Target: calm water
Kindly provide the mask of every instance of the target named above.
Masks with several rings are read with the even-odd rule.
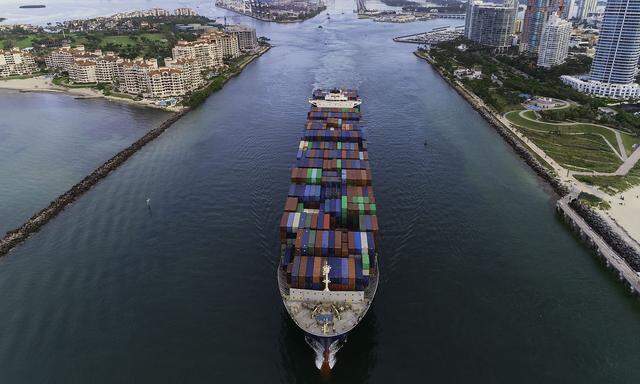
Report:
[[[103,100],[75,100],[70,96],[36,93],[24,93],[0,90],[0,199],[0,234],[20,225],[35,212],[47,206],[51,200],[67,190],[98,166],[141,136],[149,129],[157,125],[168,115],[162,112],[108,102]]]
[[[428,29],[447,22],[395,25],[358,20],[348,12],[299,24],[275,25],[252,22],[277,45],[198,109],[189,114],[29,240],[0,261],[0,382],[110,383],[115,382],[313,382],[376,383],[399,382],[637,382],[640,378],[640,306],[565,228],[552,211],[555,197],[481,118],[423,62],[411,55],[411,45],[393,44],[391,37]],[[329,378],[322,378],[314,366],[314,355],[282,308],[275,280],[278,223],[288,186],[289,171],[308,107],[305,101],[313,88],[333,85],[358,87],[363,97],[382,234],[382,281],[373,308],[339,353],[337,365]],[[115,119],[118,113],[102,111],[103,120]],[[151,196],[151,212],[144,203],[145,196]]]

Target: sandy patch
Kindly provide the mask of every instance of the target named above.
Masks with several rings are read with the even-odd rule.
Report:
[[[637,186],[621,194],[617,194],[611,198],[611,207],[606,213],[619,224],[635,241],[640,243],[640,186]]]

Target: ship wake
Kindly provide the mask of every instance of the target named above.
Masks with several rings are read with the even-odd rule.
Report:
[[[337,353],[341,348],[346,340],[346,338],[341,338],[329,341],[325,340],[318,340],[318,339],[307,335],[305,338],[306,343],[315,351],[315,365],[320,370],[331,370],[335,366]]]

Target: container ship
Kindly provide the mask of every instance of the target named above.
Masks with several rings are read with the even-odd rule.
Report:
[[[285,308],[298,327],[324,349],[322,365],[329,364],[329,355],[332,345],[345,339],[348,332],[358,325],[367,312],[374,298],[378,284],[378,226],[376,202],[372,187],[367,145],[361,117],[361,101],[356,90],[334,89],[329,91],[315,90],[309,101],[311,105],[297,153],[296,162],[291,171],[291,183],[280,223],[280,262],[278,270],[279,288]]]

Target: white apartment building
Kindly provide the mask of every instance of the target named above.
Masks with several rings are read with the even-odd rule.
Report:
[[[149,86],[148,93],[146,96],[154,98],[162,98],[185,95],[187,91],[184,82],[183,72],[180,69],[163,67],[163,68],[155,69],[148,71],[149,81]]]
[[[186,58],[175,60],[171,58],[165,58],[165,67],[181,70],[184,81],[185,90],[188,92],[195,90],[204,85],[204,79],[198,66],[195,59]]]
[[[599,97],[603,97],[617,99],[623,99],[640,98],[640,86],[636,83],[623,84],[609,83],[589,79],[589,76],[577,76],[561,75],[561,81],[565,84],[570,86],[580,92],[590,94]]]
[[[70,80],[75,83],[97,83],[96,62],[91,60],[76,59],[70,67],[68,71]]]
[[[33,57],[30,53],[24,52],[16,48],[9,50],[0,50],[0,77],[6,77],[16,75],[28,75],[34,73],[37,69],[35,61]]]
[[[212,35],[212,39],[217,39],[221,45],[222,49],[223,57],[228,57],[235,58],[239,57],[241,53],[239,46],[238,36],[235,34],[224,33],[219,31],[215,31],[210,33]]]
[[[131,94],[142,95],[148,93],[150,88],[149,77],[149,73],[151,70],[158,69],[157,60],[153,59],[150,60],[137,59],[133,60],[124,60],[118,67],[118,89],[123,92]]]
[[[197,12],[190,8],[177,8],[176,10],[175,8],[174,14],[177,16],[198,16]]]
[[[157,17],[161,17],[170,16],[171,14],[170,12],[164,9],[158,8],[153,8],[151,9],[146,11],[142,11],[145,16]]]
[[[116,55],[112,53],[108,53],[96,59],[96,72],[97,82],[102,83],[113,83],[117,78],[118,68],[117,70],[118,65],[124,61]]]
[[[79,46],[75,48],[71,48],[70,46],[64,46],[51,52],[49,55],[45,57],[45,63],[47,67],[51,69],[56,68],[61,69],[67,71],[73,63],[74,58],[74,54],[84,52],[84,46]]]
[[[560,18],[554,14],[548,20],[543,27],[538,50],[538,59],[537,64],[539,67],[550,68],[564,63],[568,55],[570,38],[572,27],[572,23],[566,20]]]
[[[220,67],[223,65],[223,54],[222,45],[215,41],[208,39],[202,38],[192,42],[182,41],[178,41],[172,50],[172,55],[174,59],[195,59],[196,64],[201,70],[212,69]]]

